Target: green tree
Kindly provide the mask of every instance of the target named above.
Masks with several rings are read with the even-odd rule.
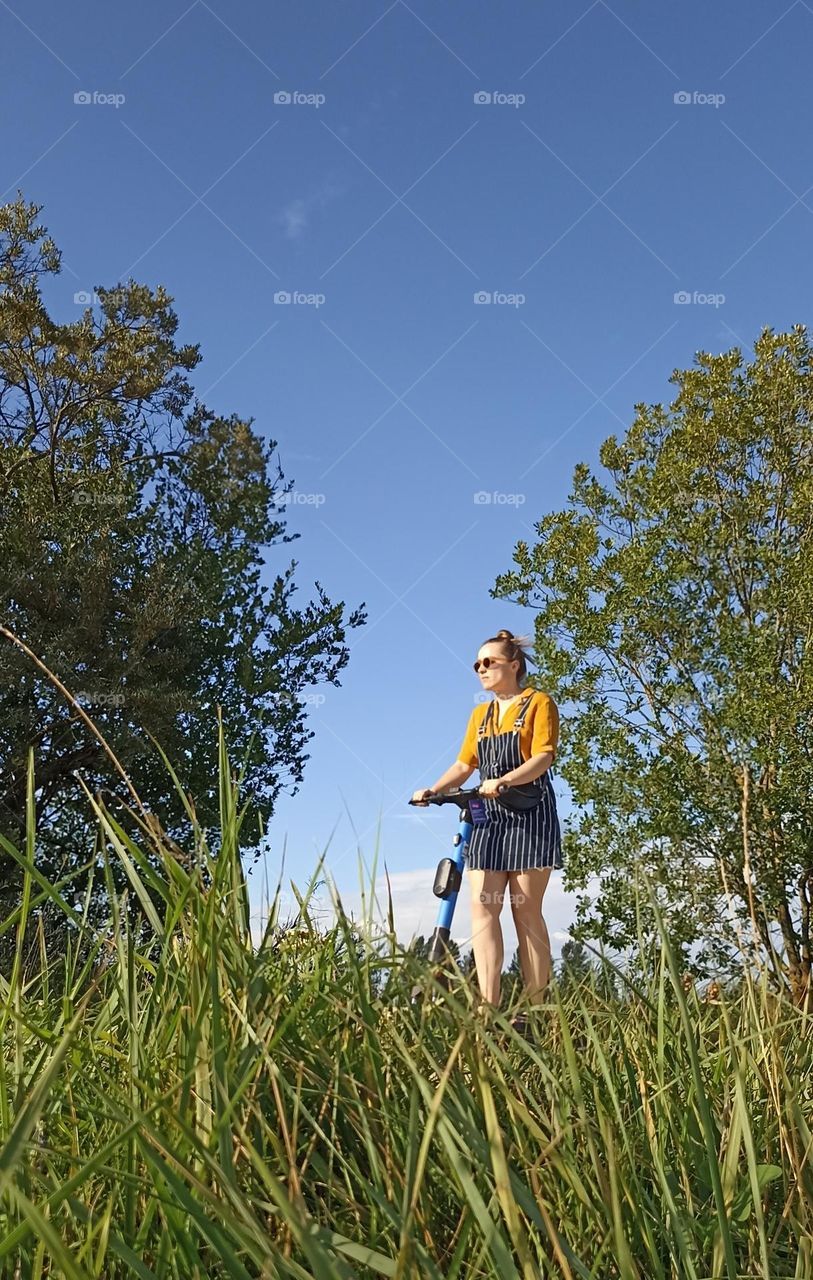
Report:
[[[413,936],[407,949],[410,954],[421,960],[427,961],[430,948],[430,941],[426,939],[424,934]]]
[[[508,966],[502,972],[500,987],[501,1000],[508,1006],[518,998],[523,989],[524,983],[520,960],[519,947],[514,950]]]
[[[427,938],[422,934],[414,936],[407,949],[414,956],[428,963],[429,956],[432,945],[432,934]],[[449,955],[456,963],[460,964],[460,945],[454,938],[449,938],[446,949]]]
[[[635,404],[635,418],[622,442],[611,436],[600,449],[601,479],[579,463],[566,509],[546,515],[535,525],[538,542],[516,544],[513,571],[500,575],[491,594],[536,608],[536,656],[546,686],[562,709],[562,745],[557,767],[572,793],[577,815],[566,835],[567,885],[583,891],[596,876],[600,892],[580,897],[577,936],[629,949],[654,932],[637,870],[650,876],[674,940],[697,972],[713,970],[743,942],[769,954],[778,978],[800,994],[811,982],[813,870],[813,468],[811,346],[803,325],[783,334],[764,329],[747,364],[738,348],[719,355],[697,352],[696,367],[672,373],[678,391],[670,406]]]
[[[307,691],[324,682],[335,684],[348,659],[346,631],[365,622],[363,604],[346,617],[344,602],[333,603],[317,581],[316,598],[299,608],[293,605],[295,560],[274,569],[270,587],[262,583],[266,552],[299,536],[285,533],[285,482],[272,441],[264,441],[242,417],[218,417],[195,398],[188,376],[201,359],[197,346],[176,345],[177,318],[168,293],[133,282],[97,290],[101,304],[67,325],[50,317],[40,286],[60,269],[60,251],[36,220],[41,208],[20,200],[0,207],[0,621],[55,673],[100,728],[145,804],[180,841],[187,829],[186,814],[148,735],[166,751],[204,826],[217,815],[217,706],[221,708],[230,751],[245,767],[242,792],[260,823],[268,820],[280,790],[297,789],[307,757]],[[77,711],[6,635],[0,635],[0,832],[17,841],[24,820],[26,763],[29,746],[35,749],[40,860],[46,873],[62,873],[87,857],[88,804],[75,776],[78,771],[91,790],[126,795],[118,772]],[[11,897],[16,892],[4,865],[0,875]]]
[[[593,971],[589,953],[583,943],[570,939],[563,944],[558,969],[558,980],[563,991],[578,985],[592,976]]]

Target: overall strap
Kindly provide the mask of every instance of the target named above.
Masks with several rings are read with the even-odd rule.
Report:
[[[519,711],[515,720],[513,727],[515,731],[519,731],[523,726],[525,718],[534,694],[535,690],[531,689],[528,693],[528,696],[521,702]]]
[[[478,739],[483,737],[485,734],[493,716],[494,704],[494,700],[490,701],[485,714],[478,728]]]
[[[533,696],[536,690],[529,690],[529,695],[522,703],[513,727],[516,732],[522,728],[526,714],[530,706]],[[550,777],[554,768],[552,763],[546,771],[542,779],[534,780],[541,785],[544,780],[550,781]]]
[[[519,710],[513,726],[513,731],[518,731],[522,728],[527,711],[535,690],[528,691],[528,695],[520,704]],[[493,700],[489,702],[487,710],[478,728],[478,739],[484,736],[487,732],[492,720],[494,711],[495,701]]]

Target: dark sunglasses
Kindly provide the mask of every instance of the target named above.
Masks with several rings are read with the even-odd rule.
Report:
[[[481,667],[486,671],[491,666],[508,660],[504,658],[499,658],[487,657],[482,660],[476,660],[473,664],[474,673],[478,673]]]

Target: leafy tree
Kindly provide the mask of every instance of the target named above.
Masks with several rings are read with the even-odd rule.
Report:
[[[672,373],[678,391],[670,406],[635,404],[635,418],[623,441],[611,436],[600,449],[601,478],[579,463],[566,509],[546,515],[535,526],[539,541],[515,546],[515,569],[499,577],[491,594],[536,608],[536,655],[547,688],[562,707],[562,745],[557,767],[570,788],[578,814],[566,836],[567,884],[582,891],[597,876],[599,895],[580,898],[577,937],[598,939],[614,949],[631,948],[655,931],[639,871],[650,877],[673,939],[698,973],[707,972],[744,944],[768,954],[780,980],[800,995],[811,985],[813,873],[813,467],[811,349],[806,329],[800,325],[781,335],[764,328],[747,365],[738,347],[716,356],[698,352],[695,368]]]
[[[419,960],[428,961],[428,957],[430,948],[430,940],[426,939],[423,934],[413,936],[407,949],[409,953]]]
[[[519,948],[517,947],[514,951],[511,959],[507,967],[503,969],[500,986],[501,1001],[509,1005],[517,998],[523,989],[524,982],[520,960]]]
[[[407,950],[417,958],[428,962],[432,944],[432,936],[426,937],[422,934],[418,934],[411,940]],[[450,957],[458,964],[460,964],[460,945],[455,939],[451,938],[447,942],[446,949]]]
[[[572,986],[577,986],[592,976],[593,968],[589,953],[582,943],[570,938],[562,947],[559,965],[558,980],[563,991]]]
[[[217,812],[217,706],[221,707],[229,748],[245,767],[242,790],[259,822],[266,822],[282,789],[298,789],[307,755],[306,690],[325,681],[335,684],[348,659],[346,633],[366,620],[362,605],[346,617],[344,602],[332,603],[318,582],[316,598],[299,608],[293,605],[295,561],[278,566],[269,587],[261,582],[267,550],[300,536],[285,533],[285,488],[273,441],[264,441],[247,419],[217,416],[196,399],[187,376],[200,362],[198,346],[176,344],[177,319],[167,292],[129,281],[112,289],[96,287],[100,303],[67,325],[52,318],[43,301],[40,284],[60,271],[60,251],[36,220],[41,208],[19,201],[0,207],[0,621],[6,629],[0,637],[0,833],[17,842],[24,819],[26,762],[29,745],[35,748],[40,861],[46,874],[64,872],[86,857],[88,805],[75,777],[78,771],[91,790],[126,796],[119,773],[76,709],[10,639],[16,635],[64,684],[99,728],[147,807],[182,844],[188,825],[183,806],[148,735],[155,737],[176,769],[204,827]],[[0,874],[11,898],[17,892],[4,864]]]

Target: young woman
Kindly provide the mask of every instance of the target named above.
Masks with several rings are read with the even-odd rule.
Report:
[[[474,667],[483,688],[494,697],[474,708],[458,759],[431,787],[414,792],[413,802],[426,804],[426,796],[461,787],[477,767],[487,823],[474,826],[466,857],[470,883],[474,954],[481,997],[493,1006],[499,1005],[501,972],[504,955],[500,915],[507,886],[517,933],[522,974],[531,1004],[540,1004],[551,973],[550,938],[540,909],[552,870],[562,867],[561,833],[549,770],[555,758],[559,726],[558,708],[549,695],[525,686],[527,639],[503,630],[480,646]],[[536,808],[511,811],[494,798],[501,783],[513,786],[532,784],[540,794]],[[514,1020],[525,1029],[523,1018]]]

